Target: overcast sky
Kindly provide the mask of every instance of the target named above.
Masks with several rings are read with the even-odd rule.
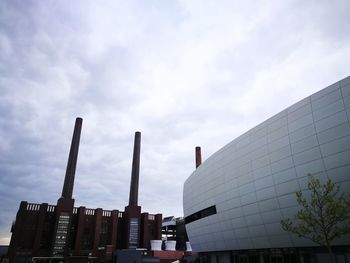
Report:
[[[194,147],[201,145],[203,160],[244,132],[301,99],[349,75],[350,71],[350,0],[314,1],[233,1],[171,0],[145,1],[25,1],[1,0],[0,5],[0,245],[9,243],[11,223],[15,218],[21,199],[30,202],[55,204],[61,193],[75,118],[79,116],[84,119],[74,189],[75,206],[123,210],[128,203],[134,132],[142,131],[139,201],[143,211],[182,217],[182,190],[184,181],[195,170]]]

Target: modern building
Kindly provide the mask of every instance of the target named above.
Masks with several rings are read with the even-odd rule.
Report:
[[[286,232],[281,228],[280,219],[293,218],[300,208],[297,203],[295,193],[300,190],[307,195],[308,173],[324,182],[329,179],[341,185],[341,190],[350,193],[350,76],[340,81],[298,102],[263,122],[227,144],[202,163],[200,159],[200,149],[196,150],[197,168],[184,183],[183,203],[187,234],[194,251],[200,252],[201,262],[279,262],[283,263],[294,262],[329,262],[325,250],[308,240]],[[348,235],[336,241],[334,248],[340,262],[350,262],[350,236]]]
[[[55,205],[50,205],[46,203],[36,204],[23,201],[21,203],[11,230],[12,234],[8,252],[10,262],[84,262],[112,262],[112,253],[118,249],[131,249],[142,248],[149,249],[151,239],[161,239],[162,214],[150,214],[146,212],[141,213],[141,208],[138,204],[138,197],[141,133],[136,131],[135,136],[131,178],[129,202],[124,211],[116,210],[91,209],[84,207],[74,207],[73,190],[82,122],[82,118],[76,118],[75,126],[68,161],[62,194]]]

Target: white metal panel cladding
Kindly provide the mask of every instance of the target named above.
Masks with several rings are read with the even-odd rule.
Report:
[[[288,234],[282,230],[279,223],[281,219],[293,216],[298,209],[295,196],[295,192],[300,190],[304,191],[307,187],[307,173],[311,174],[323,181],[329,178],[342,185],[342,190],[350,191],[350,76],[302,100],[279,113],[232,141],[210,157],[198,167],[186,181],[184,185],[183,197],[184,217],[188,216],[208,207],[215,205],[217,210],[216,214],[186,224],[187,233],[194,251],[215,251],[277,247],[290,247],[315,246],[310,241]],[[339,244],[350,245],[350,237],[339,240]]]

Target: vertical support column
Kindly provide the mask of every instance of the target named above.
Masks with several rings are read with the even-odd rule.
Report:
[[[102,210],[101,208],[97,208],[95,211],[95,228],[94,233],[93,250],[93,254],[94,256],[98,256],[98,247],[100,240],[100,236],[102,220]]]
[[[117,210],[112,210],[111,215],[111,229],[110,233],[111,235],[111,239],[112,251],[116,251],[114,250],[119,249],[121,248],[117,247],[117,237],[119,233],[118,232],[118,223],[119,219],[118,217],[119,211]]]
[[[156,214],[155,217],[156,231],[155,236],[156,234],[155,239],[157,240],[161,240],[162,238],[162,214]]]
[[[22,229],[25,227],[25,221],[27,210],[26,212],[28,203],[25,201],[21,201],[16,217],[16,220],[12,226],[11,230],[12,234],[11,238],[8,252],[10,259],[11,260],[12,260],[16,253],[17,248],[21,247],[22,246],[21,242],[21,238],[23,233]]]
[[[140,236],[141,214],[141,207],[139,206],[127,206],[123,215],[123,221],[126,232],[124,247],[128,249],[134,249],[139,248],[140,244]]]
[[[141,216],[141,240],[140,244],[142,248],[144,248],[148,249],[148,248],[150,245],[150,240],[148,228],[149,220],[148,218],[149,214],[147,213],[142,213]]]
[[[75,246],[74,244],[75,250],[75,254],[79,255],[79,254],[81,250],[81,241],[85,225],[85,207],[80,207],[79,206],[77,215],[78,219],[76,233]]]
[[[202,161],[201,152],[201,147],[197,146],[196,148],[195,146],[195,152],[196,168],[197,168],[201,165]]]
[[[34,256],[38,255],[39,257],[38,253],[40,249],[40,244],[42,236],[43,230],[45,224],[45,220],[47,211],[48,205],[47,203],[42,203],[40,206],[38,217],[36,232],[34,240],[33,249],[33,256]],[[48,240],[44,241],[47,242],[47,241]]]

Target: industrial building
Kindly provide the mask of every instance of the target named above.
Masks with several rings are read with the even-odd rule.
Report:
[[[341,186],[342,191],[350,194],[350,76],[298,102],[263,122],[227,144],[202,163],[201,159],[200,148],[196,148],[196,169],[184,183],[183,204],[187,234],[193,250],[200,253],[201,262],[218,262],[261,263],[273,262],[278,263],[305,262],[324,263],[329,262],[327,250],[308,240],[286,232],[281,228],[280,220],[294,217],[299,209],[295,193],[300,190],[307,194],[308,173],[323,182],[330,179]],[[337,254],[338,262],[350,262],[350,235],[337,239],[332,250]]]
[[[150,248],[150,239],[161,240],[162,214],[150,214],[146,212],[141,212],[141,208],[138,204],[139,171],[140,159],[141,133],[136,131],[135,135],[130,190],[129,203],[123,211],[117,210],[104,210],[100,208],[94,209],[74,206],[73,191],[82,123],[82,118],[77,118],[75,124],[62,193],[55,206],[46,203],[36,204],[23,201],[21,203],[11,230],[12,234],[8,252],[10,262],[96,262],[111,262],[114,251],[122,249]]]

